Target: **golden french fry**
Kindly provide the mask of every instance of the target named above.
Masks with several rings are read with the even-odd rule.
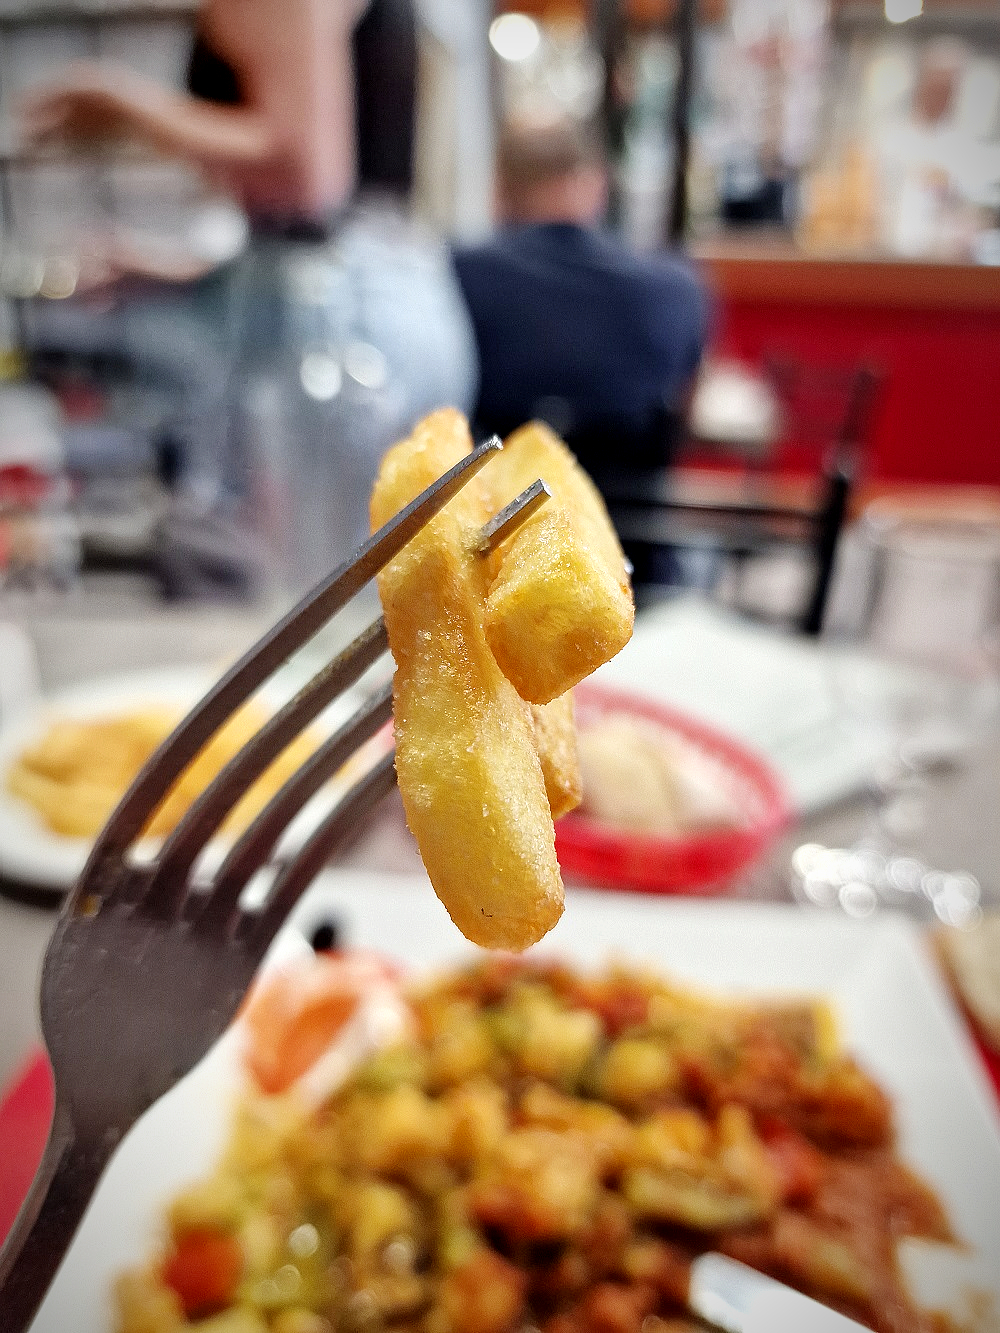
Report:
[[[379,575],[379,587],[391,650],[395,659],[394,696],[397,776],[406,814],[432,884],[459,929],[472,941],[490,948],[524,949],[547,933],[563,912],[563,887],[554,848],[554,832],[530,711],[500,670],[487,643],[483,623],[483,607],[489,570],[474,548],[489,512],[482,488],[471,482],[427,525]],[[386,455],[371,496],[372,528],[381,526],[471,449],[469,430],[461,414],[446,409],[432,415]]]
[[[486,637],[499,665],[523,699],[542,705],[565,693],[619,651],[630,639],[634,622],[634,603],[624,557],[598,491],[562,441],[543,423],[533,423],[512,434],[501,453],[481,475],[493,509],[498,510],[539,477],[547,483],[554,497],[507,541],[495,580],[487,593],[485,613]]]
[[[33,770],[24,764],[16,763],[9,772],[6,785],[9,793],[32,807],[51,831],[65,837],[82,838],[92,837],[107,821],[123,793],[107,785],[78,781],[64,782]]]
[[[179,719],[172,709],[151,707],[126,714],[92,718],[55,718],[44,733],[14,760],[6,775],[6,786],[9,792],[33,807],[51,831],[66,837],[91,838],[102,828],[145,761],[173,729]]]
[[[55,720],[46,732],[14,761],[5,777],[8,791],[34,808],[51,831],[67,837],[92,838],[102,829],[140,769],[179,722],[182,714],[169,708],[150,707],[106,717]],[[144,828],[145,836],[162,837],[171,831],[198,795],[253,736],[267,718],[262,709],[252,701],[237,711],[182,772]],[[223,831],[233,833],[247,826],[290,776],[301,766],[316,747],[318,737],[307,731],[295,739],[248,790],[223,822]]]
[[[578,756],[572,692],[568,692],[547,704],[530,706],[534,724],[534,736],[553,819],[557,819],[577,807],[582,799],[582,781]]]

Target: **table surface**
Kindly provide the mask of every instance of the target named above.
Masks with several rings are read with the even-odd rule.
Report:
[[[51,688],[111,667],[127,641],[130,662],[150,666],[187,661],[217,660],[223,645],[234,653],[253,640],[261,625],[261,613],[176,612],[126,622],[119,617],[113,635],[108,633],[109,620],[79,620],[61,627],[55,617],[35,627],[43,679]],[[960,768],[934,775],[928,782],[926,816],[921,832],[913,839],[912,852],[939,869],[969,871],[980,879],[988,902],[1000,906],[1000,823],[995,816],[1000,806],[1000,736],[992,736]],[[40,965],[56,914],[55,905],[19,900],[0,892],[0,1089],[24,1061],[38,1037],[36,998]],[[834,846],[849,846],[865,827],[865,802],[853,799],[802,820],[735,892],[741,897],[764,901],[790,900],[788,868],[791,851],[801,842],[818,842]],[[419,867],[419,858],[404,826],[398,797],[394,795],[342,859],[349,864],[407,871]]]

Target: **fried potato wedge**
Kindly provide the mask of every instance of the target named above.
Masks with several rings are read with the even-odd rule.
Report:
[[[634,604],[624,556],[598,491],[564,443],[544,424],[535,422],[514,433],[481,478],[496,511],[539,477],[547,483],[554,498],[505,543],[498,571],[487,597],[485,619],[487,640],[501,669],[524,700],[543,705],[562,695],[622,649],[631,637],[634,621]]]
[[[582,779],[578,755],[572,691],[544,705],[531,705],[535,743],[541,766],[552,817],[556,819],[576,808],[582,800]]]
[[[552,819],[530,710],[501,671],[486,640],[482,614],[490,568],[475,549],[489,512],[483,489],[471,482],[427,525],[379,575],[379,590],[396,671],[394,682],[397,775],[406,815],[435,890],[463,935],[484,947],[522,950],[539,939],[558,921],[563,909],[563,887],[555,852]],[[371,496],[372,528],[382,525],[472,448],[467,426],[461,414],[446,409],[432,415],[386,455]]]

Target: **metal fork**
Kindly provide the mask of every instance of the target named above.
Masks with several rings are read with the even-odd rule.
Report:
[[[194,802],[151,862],[138,863],[130,854],[148,819],[180,773],[238,707],[404,546],[502,445],[495,437],[467,456],[365,543],[353,558],[303,600],[215,685],[143,769],[99,837],[58,923],[44,961],[41,988],[41,1023],[55,1075],[56,1095],[52,1130],[38,1174],[0,1257],[0,1326],[4,1333],[22,1333],[38,1309],[112,1153],[138,1117],[192,1067],[229,1024],[277,928],[343,836],[394,784],[393,753],[383,756],[358,778],[296,854],[281,866],[270,860],[286,826],[335,771],[391,717],[391,685],[375,694],[296,772],[236,841],[207,885],[193,889],[193,870],[202,851],[244,792],[297,734],[374,663],[389,645],[380,617],[267,721]],[[538,481],[485,526],[480,550],[493,549],[549,497]],[[261,906],[251,910],[240,898],[251,879],[270,863],[275,880]]]

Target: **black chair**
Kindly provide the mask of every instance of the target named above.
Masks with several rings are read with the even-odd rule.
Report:
[[[806,598],[795,618],[797,628],[809,635],[820,634],[840,536],[849,508],[851,494],[874,418],[881,374],[869,365],[846,370],[811,367],[785,361],[772,361],[767,369],[785,405],[787,423],[795,422],[794,437],[819,444],[818,470],[811,486],[790,485],[754,469],[735,479],[718,480],[694,489],[676,474],[661,468],[645,470],[606,469],[595,474],[633,570],[638,599],[653,588],[685,583],[678,573],[681,553],[699,549],[716,557],[716,569],[781,549],[795,549],[812,563]],[[605,457],[614,457],[611,441]]]

